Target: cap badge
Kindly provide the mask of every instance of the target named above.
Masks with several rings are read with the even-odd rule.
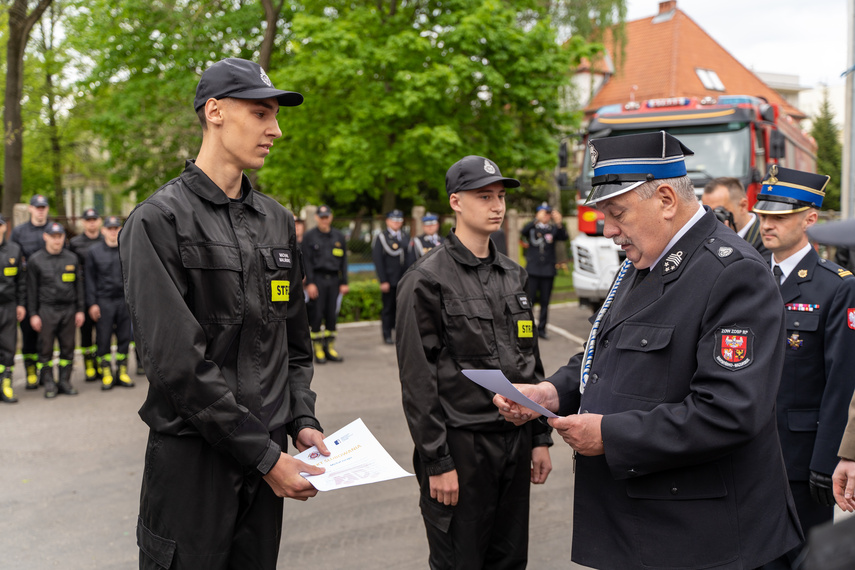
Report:
[[[489,161],[485,159],[484,164],[484,170],[489,174],[495,174],[496,170],[493,166]]]
[[[265,83],[268,87],[272,87],[272,83],[268,76],[264,71],[265,70],[261,70],[260,74],[260,78],[264,84]]]
[[[805,269],[802,269],[798,271],[798,275],[800,278],[804,278],[807,277],[808,273],[809,272]]]
[[[591,168],[595,168],[598,160],[598,153],[596,149],[593,145],[589,144],[590,152],[590,156]]]
[[[678,252],[670,254],[665,260],[664,265],[664,273],[666,274],[676,270],[682,261],[683,253],[682,251],[678,251]]]
[[[770,175],[767,182],[772,185],[777,184],[778,181],[777,176],[778,172],[778,168],[777,164],[773,164],[770,168]],[[771,188],[768,189],[771,191]]]
[[[725,258],[729,256],[733,253],[733,248],[731,247],[720,247],[718,251],[718,256],[722,258]]]

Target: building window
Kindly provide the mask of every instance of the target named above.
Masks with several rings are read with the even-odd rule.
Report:
[[[709,90],[725,92],[725,87],[715,71],[700,68],[696,68],[696,73],[705,88]]]

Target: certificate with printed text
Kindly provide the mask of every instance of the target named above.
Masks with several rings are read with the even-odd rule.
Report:
[[[325,473],[318,475],[301,474],[319,491],[325,491],[379,482],[413,475],[400,467],[376,439],[360,418],[323,439],[331,454],[323,457],[315,446],[295,456],[299,460],[312,465],[325,468]]]

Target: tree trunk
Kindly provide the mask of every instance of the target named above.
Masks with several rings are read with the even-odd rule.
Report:
[[[265,71],[269,71],[272,53],[274,46],[277,28],[277,23],[283,6],[284,0],[279,0],[275,7],[273,0],[261,0],[265,16],[266,26],[260,51],[260,59],[259,64]]]
[[[61,139],[57,125],[56,118],[56,112],[54,107],[55,99],[52,74],[48,70],[46,73],[46,88],[48,100],[47,108],[49,129],[49,137],[51,145],[51,163],[54,187],[54,199],[53,204],[56,214],[60,216],[66,215],[66,210],[64,202],[64,195],[62,183],[61,150]]]
[[[14,204],[20,201],[22,189],[23,128],[21,113],[21,102],[23,87],[23,61],[26,45],[33,26],[53,0],[39,0],[38,5],[28,16],[27,11],[27,0],[14,0],[8,11],[9,26],[7,50],[7,72],[4,105],[4,180],[2,202],[2,212],[7,219],[12,220]]]

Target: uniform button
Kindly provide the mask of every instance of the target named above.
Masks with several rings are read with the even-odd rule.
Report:
[[[598,381],[598,376],[597,374],[593,374],[591,378],[591,382],[592,384],[596,384]]]
[[[580,413],[584,414],[589,413],[588,410],[584,409],[580,411],[582,412]]]
[[[607,338],[603,343],[603,347],[606,348],[609,346],[610,342]]]
[[[715,240],[715,238],[710,238],[708,241],[708,243],[712,244]]]
[[[794,324],[795,327],[798,327],[800,323],[797,321],[795,321]]]
[[[642,339],[640,343],[641,346],[643,347],[647,346],[648,342],[647,339]]]
[[[678,488],[675,486],[670,489],[670,493],[673,495],[677,495],[678,491]]]
[[[633,468],[629,468],[627,472],[628,475],[633,476],[637,475],[637,471]]]

